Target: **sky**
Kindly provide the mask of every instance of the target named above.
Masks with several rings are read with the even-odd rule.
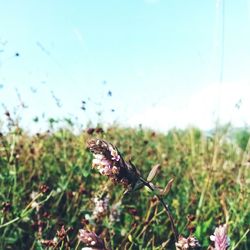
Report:
[[[10,1],[0,0],[0,114],[4,121],[4,113],[6,109],[20,117],[22,126],[28,129],[36,130],[43,129],[50,117],[75,119],[84,126],[90,121],[110,124],[114,122],[127,126],[141,126],[161,130],[165,130],[175,127],[184,128],[191,125],[207,130],[213,128],[218,118],[221,123],[231,122],[235,126],[247,126],[250,121],[249,109],[250,105],[250,0],[201,0],[105,0],[76,0]],[[33,122],[35,118],[39,119],[38,123]]]

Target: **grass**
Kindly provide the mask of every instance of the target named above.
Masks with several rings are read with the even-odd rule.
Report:
[[[83,131],[77,135],[67,128],[48,131],[42,134],[30,135],[17,126],[13,125],[8,132],[0,134],[0,223],[0,249],[45,249],[47,241],[57,238],[56,249],[81,249],[84,245],[78,241],[78,230],[84,228],[94,232],[101,237],[109,248],[116,249],[174,249],[174,241],[169,220],[162,207],[149,190],[145,188],[130,194],[124,195],[124,188],[120,185],[115,185],[91,167],[92,155],[86,147],[86,142],[91,138],[102,138],[117,146],[126,160],[131,159],[145,179],[154,164],[160,164],[160,171],[154,180],[154,184],[164,188],[170,179],[174,178],[171,190],[164,198],[169,206],[179,233],[186,237],[192,232],[199,241],[203,249],[207,249],[211,242],[209,236],[213,233],[216,226],[227,223],[231,245],[230,249],[249,249],[250,243],[249,234],[250,208],[249,204],[250,160],[249,132],[233,134],[230,127],[219,128],[208,135],[197,129],[191,128],[184,130],[173,129],[167,133],[157,133],[149,130],[114,127],[109,127],[104,132],[100,129]],[[94,198],[102,199],[108,196],[108,206],[103,214],[99,217],[92,216],[95,209]]]

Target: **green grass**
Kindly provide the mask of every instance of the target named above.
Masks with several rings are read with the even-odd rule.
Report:
[[[159,173],[154,180],[154,184],[163,188],[171,178],[174,178],[172,189],[164,199],[168,203],[180,235],[188,236],[191,230],[201,244],[203,249],[207,249],[210,243],[209,237],[217,226],[224,223],[228,223],[228,234],[231,240],[231,249],[250,249],[250,241],[248,232],[250,219],[249,193],[250,175],[250,153],[249,132],[239,133],[234,137],[230,127],[219,129],[207,136],[197,129],[192,128],[185,130],[172,130],[165,134],[148,130],[113,127],[108,128],[102,133],[89,134],[85,131],[78,135],[73,134],[70,129],[61,129],[46,133],[31,136],[24,132],[20,128],[13,126],[10,132],[0,135],[0,221],[0,249],[45,249],[40,240],[52,240],[57,234],[63,225],[69,230],[65,239],[58,242],[57,249],[75,249],[78,243],[77,235],[79,229],[84,228],[95,232],[105,240],[107,246],[113,249],[174,249],[173,235],[171,231],[170,223],[161,205],[154,199],[152,194],[146,188],[134,193],[123,195],[125,189],[120,185],[115,185],[109,182],[107,178],[91,168],[92,154],[86,149],[86,141],[91,138],[103,138],[117,146],[126,160],[131,159],[140,171],[142,175],[146,178],[152,166],[159,163],[161,167]],[[94,207],[93,198],[104,195],[109,194],[109,211],[99,220],[92,217]],[[118,219],[113,222],[110,218],[111,208],[116,205]],[[31,193],[37,192],[37,198],[32,202]],[[40,203],[40,209],[36,209],[36,202]],[[43,185],[49,186],[49,191],[45,189]],[[77,249],[84,247],[81,242]]]

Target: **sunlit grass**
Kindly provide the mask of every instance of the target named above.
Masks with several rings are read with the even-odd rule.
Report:
[[[163,188],[170,179],[175,178],[171,190],[164,199],[169,205],[179,232],[186,237],[193,232],[203,248],[207,248],[211,242],[209,238],[217,225],[227,223],[232,249],[249,249],[250,242],[247,238],[250,218],[249,203],[249,170],[250,152],[249,133],[232,135],[230,127],[220,128],[208,135],[194,128],[183,130],[172,130],[167,133],[157,133],[150,130],[111,127],[104,130],[87,130],[75,135],[70,129],[54,130],[31,136],[14,124],[7,133],[2,133],[0,139],[1,146],[0,155],[0,200],[1,204],[0,219],[0,249],[44,249],[46,244],[41,244],[57,237],[57,247],[63,249],[79,247],[83,247],[77,237],[79,229],[85,228],[94,232],[104,239],[107,246],[113,249],[174,249],[174,242],[169,220],[164,212],[163,208],[147,189],[125,195],[123,187],[109,182],[106,177],[99,175],[97,171],[91,168],[92,156],[86,146],[86,142],[91,138],[102,138],[115,144],[127,160],[131,159],[140,171],[142,176],[146,177],[153,165],[160,164],[160,171],[154,180],[154,184]],[[93,218],[94,204],[94,197],[109,196],[109,210],[100,218]],[[111,219],[111,214],[115,206],[117,218]],[[61,237],[63,225],[68,237]]]

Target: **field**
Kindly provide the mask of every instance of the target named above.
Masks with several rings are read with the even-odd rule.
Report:
[[[60,129],[51,128],[47,132],[30,135],[13,123],[8,132],[1,132],[0,138],[0,249],[82,249],[85,245],[79,239],[79,230],[83,229],[94,232],[104,240],[107,249],[175,249],[174,238],[169,219],[162,205],[148,188],[126,193],[124,186],[113,182],[91,167],[93,157],[86,144],[91,138],[102,138],[116,146],[126,161],[131,160],[145,180],[153,166],[160,164],[157,174],[153,180],[154,186],[164,188],[172,179],[172,187],[169,183],[167,193],[161,197],[168,205],[178,232],[185,237],[193,234],[198,240],[203,250],[213,245],[210,237],[217,226],[227,223],[231,249],[250,249],[249,227],[250,217],[249,193],[250,175],[250,144],[247,130],[235,131],[229,126],[222,127],[206,133],[194,128],[183,130],[172,129],[167,134],[140,128],[135,129],[116,126],[107,128],[98,127],[85,129],[79,133],[73,133],[72,123]]]

